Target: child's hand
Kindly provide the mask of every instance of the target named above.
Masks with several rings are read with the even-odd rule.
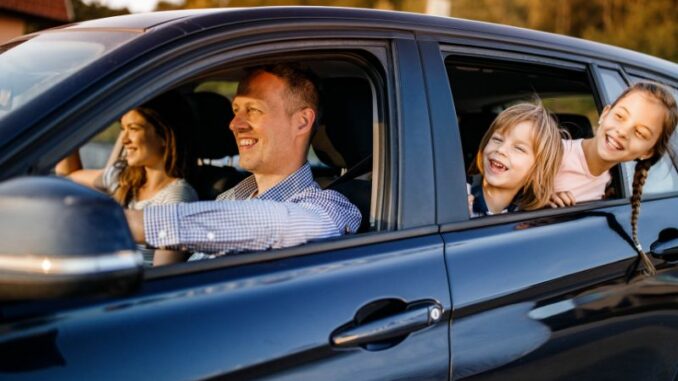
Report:
[[[468,194],[468,205],[469,215],[472,216],[473,216],[473,209],[474,197],[472,194]]]
[[[576,204],[576,200],[571,192],[567,191],[563,192],[556,192],[551,195],[549,205],[553,208],[561,207],[572,206]]]

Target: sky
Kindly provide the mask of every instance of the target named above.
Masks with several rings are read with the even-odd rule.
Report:
[[[128,8],[131,12],[135,13],[152,11],[155,7],[159,0],[83,0],[84,3],[89,4],[96,2],[101,3],[105,5],[110,8],[118,9],[123,8]],[[180,0],[166,0],[164,1],[175,3],[180,3],[184,1]]]

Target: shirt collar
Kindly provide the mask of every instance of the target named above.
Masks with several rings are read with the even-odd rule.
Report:
[[[252,198],[254,199],[269,200],[281,202],[285,201],[294,195],[315,184],[310,166],[307,162],[304,165],[274,186],[263,193]],[[251,175],[233,188],[234,199],[239,200],[244,200],[249,198],[258,189],[254,175]]]
[[[477,184],[471,188],[471,193],[474,197],[472,210],[475,214],[485,216],[493,214],[489,209],[484,198],[484,195],[481,184]],[[517,211],[518,207],[516,203],[517,197],[516,197],[507,208],[501,211],[500,213],[513,212]]]

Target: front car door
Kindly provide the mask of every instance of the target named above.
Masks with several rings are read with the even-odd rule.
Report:
[[[213,260],[148,269],[141,289],[134,295],[44,302],[3,303],[0,307],[0,345],[2,352],[0,374],[13,379],[287,379],[291,380],[346,379],[376,380],[385,379],[447,380],[449,376],[449,321],[451,306],[442,241],[435,224],[431,143],[427,109],[423,92],[420,62],[414,37],[401,32],[386,32],[345,25],[336,27],[336,20],[315,30],[311,21],[300,27],[296,21],[267,22],[276,31],[262,33],[257,19],[269,17],[264,11],[251,10],[225,14],[222,22],[217,16],[181,20],[182,29],[212,24],[212,31],[195,33],[149,51],[131,61],[111,76],[102,78],[96,87],[107,90],[106,94],[79,94],[69,104],[77,105],[87,100],[87,108],[72,111],[68,130],[55,121],[48,136],[59,142],[40,154],[41,160],[16,167],[42,172],[139,101],[176,86],[222,77],[232,66],[266,62],[287,55],[317,66],[329,77],[334,62],[347,73],[369,80],[374,146],[371,178],[374,197],[370,209],[371,231],[355,236],[288,249],[223,257]],[[252,27],[218,29],[234,20],[250,20]],[[161,35],[168,30],[155,27],[148,36]],[[36,156],[19,151],[14,160]],[[296,20],[297,13],[290,13],[288,20]],[[151,41],[141,36],[139,45]],[[418,106],[406,110],[404,104]]]

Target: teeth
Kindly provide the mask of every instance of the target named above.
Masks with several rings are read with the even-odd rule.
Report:
[[[239,141],[239,145],[242,146],[250,146],[255,144],[257,140],[249,138],[244,138],[246,139],[240,139]]]
[[[612,138],[608,136],[608,143],[615,149],[619,150],[623,149],[622,145]]]
[[[507,168],[506,166],[499,162],[494,160],[490,160],[491,165],[499,169],[503,169],[502,170]]]

